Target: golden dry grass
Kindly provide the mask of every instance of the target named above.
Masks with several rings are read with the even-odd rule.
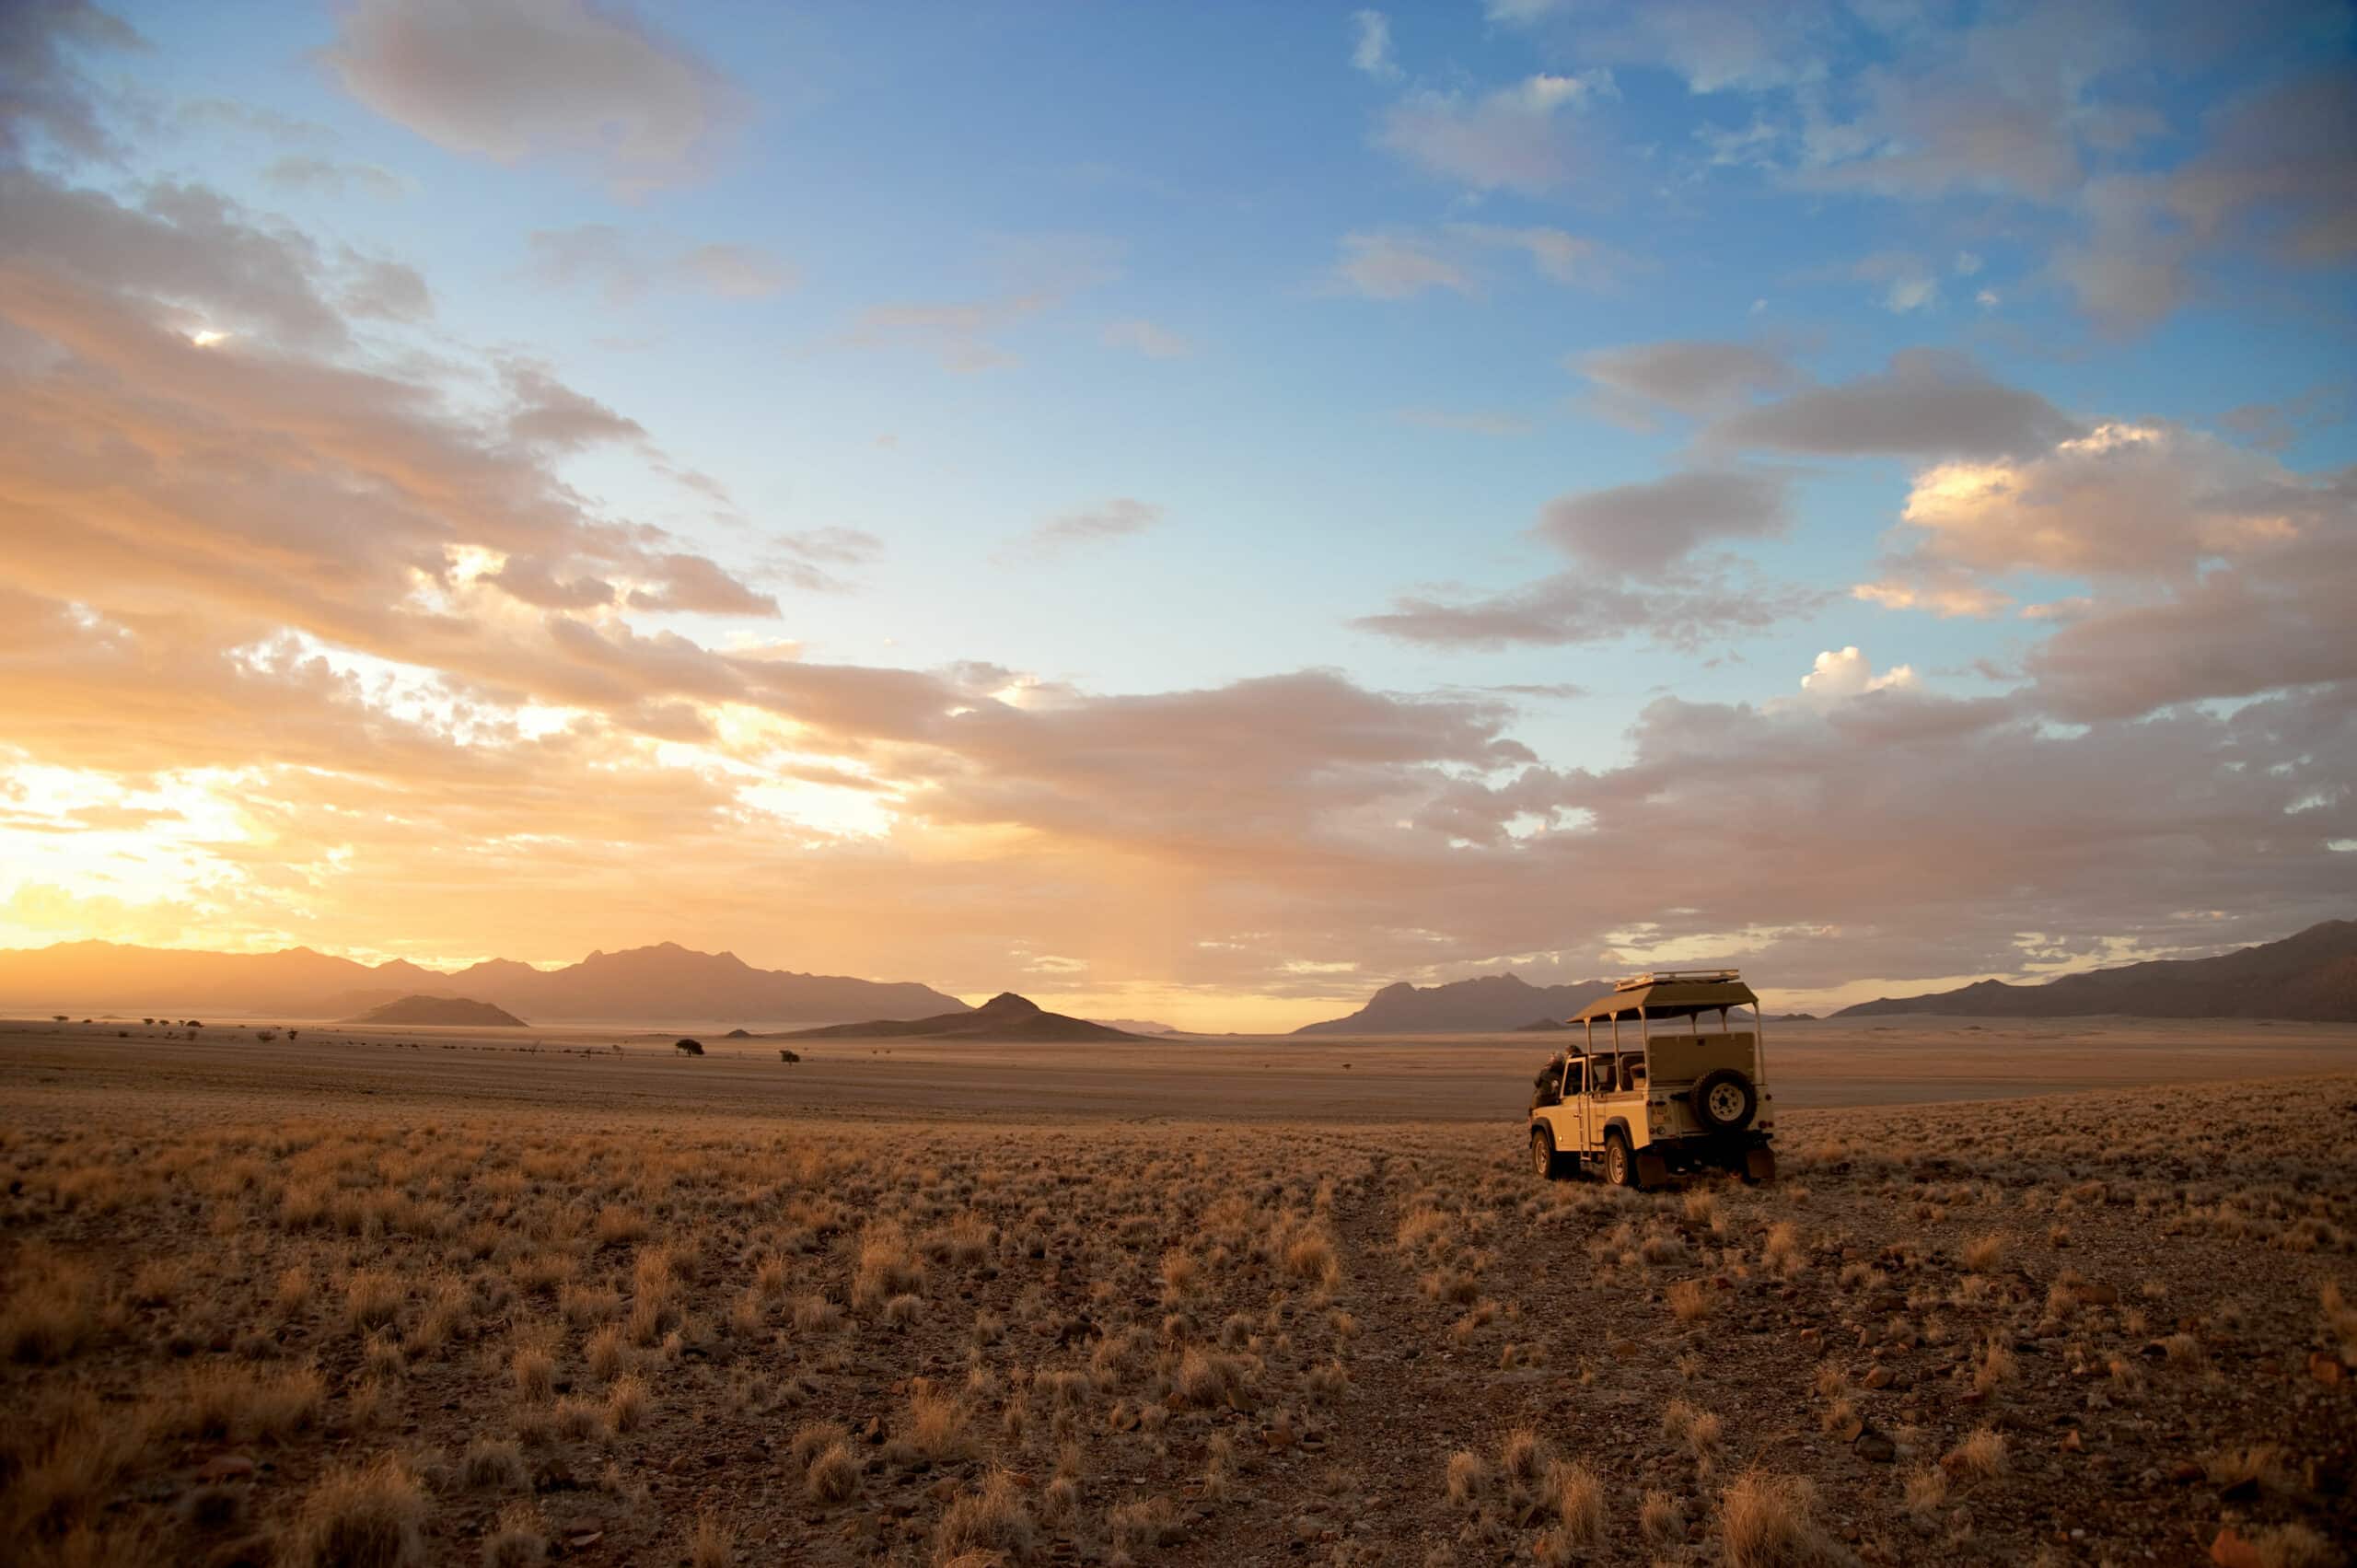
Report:
[[[613,1561],[881,1562],[1548,1561],[1727,1563],[2032,1561],[2067,1514],[2092,1560],[2163,1560],[2230,1521],[2271,1562],[2347,1536],[2357,1342],[2357,1183],[2341,1082],[1789,1117],[1782,1185],[1696,1180],[1656,1194],[1534,1179],[1498,1127],[848,1121],[420,1111],[255,1120],[250,1100],[202,1114],[158,1099],[101,1123],[69,1102],[0,1125],[11,1195],[0,1236],[0,1389],[22,1419],[0,1442],[0,1527],[28,1562],[201,1561],[247,1551],[291,1562],[548,1562],[590,1534]],[[2064,1214],[2067,1252],[2034,1244]],[[2164,1130],[2200,1127],[2198,1156]]]

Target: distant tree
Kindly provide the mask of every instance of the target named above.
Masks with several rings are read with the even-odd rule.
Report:
[[[64,1023],[68,1021],[68,1015],[52,1015],[52,1021],[60,1023]]]
[[[286,1030],[286,1036],[291,1042],[299,1037],[299,1030],[291,1028]]]
[[[152,1017],[146,1017],[142,1020],[144,1025],[151,1027],[155,1025],[156,1019]]]
[[[797,1063],[802,1060],[799,1053],[789,1049],[781,1048],[780,1052],[781,1062],[788,1063]]]
[[[701,1042],[693,1039],[682,1038],[675,1041],[675,1050],[681,1053],[700,1057],[704,1054],[704,1049]]]
[[[189,1019],[185,1024],[192,1030],[203,1028],[203,1024],[200,1020]]]
[[[260,1029],[256,1031],[258,1040],[268,1042],[275,1039],[275,1031],[269,1029]]]

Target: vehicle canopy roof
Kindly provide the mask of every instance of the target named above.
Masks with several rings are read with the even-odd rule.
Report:
[[[1570,1022],[1576,1023],[1637,1016],[1641,1011],[1646,1018],[1682,1017],[1748,1005],[1757,1007],[1758,999],[1735,969],[1705,970],[1658,970],[1634,976],[1618,982],[1613,992],[1587,1005]]]

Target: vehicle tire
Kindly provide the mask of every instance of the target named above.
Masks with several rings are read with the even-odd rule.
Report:
[[[1749,1126],[1759,1109],[1758,1092],[1748,1076],[1736,1068],[1722,1068],[1706,1074],[1693,1088],[1689,1101],[1696,1119],[1711,1132],[1736,1133]]]
[[[1544,1126],[1534,1128],[1531,1137],[1533,1173],[1541,1180],[1562,1179],[1566,1173],[1564,1161],[1555,1149],[1550,1131]]]
[[[1634,1156],[1626,1134],[1616,1129],[1608,1132],[1604,1155],[1604,1175],[1611,1185],[1635,1190],[1641,1187]]]

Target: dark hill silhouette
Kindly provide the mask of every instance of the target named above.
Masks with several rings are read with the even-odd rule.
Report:
[[[356,1024],[524,1028],[526,1022],[494,1005],[468,998],[413,994],[378,1005],[343,1022]]]
[[[979,1008],[911,1021],[877,1020],[793,1031],[777,1037],[790,1040],[927,1038],[951,1040],[1031,1041],[1142,1040],[1148,1038],[1064,1015],[1048,1012],[1023,997],[1008,992],[993,998]]]
[[[1905,998],[1885,998],[1844,1008],[1837,1016],[1933,1014],[1952,1016],[2049,1017],[2112,1015],[2154,1017],[2239,1017],[2343,1022],[2357,1021],[2357,920],[2323,922],[2289,937],[2203,959],[2147,961],[2021,986],[1991,980],[1948,992]]]
[[[1364,1007],[1347,1016],[1309,1025],[1293,1031],[1297,1035],[1343,1035],[1500,1032],[1518,1031],[1534,1021],[1567,1016],[1612,988],[1608,980],[1534,988],[1511,971],[1424,988],[1400,981],[1379,990]]]
[[[964,1009],[961,1000],[923,985],[755,969],[730,953],[706,954],[668,943],[615,953],[596,952],[578,964],[544,971],[513,960],[491,959],[447,975],[397,959],[375,967],[299,947],[263,954],[229,954],[82,942],[0,952],[0,1006],[38,1012],[171,1009],[314,1017],[343,1017],[384,1002],[413,995],[475,998],[534,1019],[747,1019],[818,1023],[853,1018],[922,1017]]]

